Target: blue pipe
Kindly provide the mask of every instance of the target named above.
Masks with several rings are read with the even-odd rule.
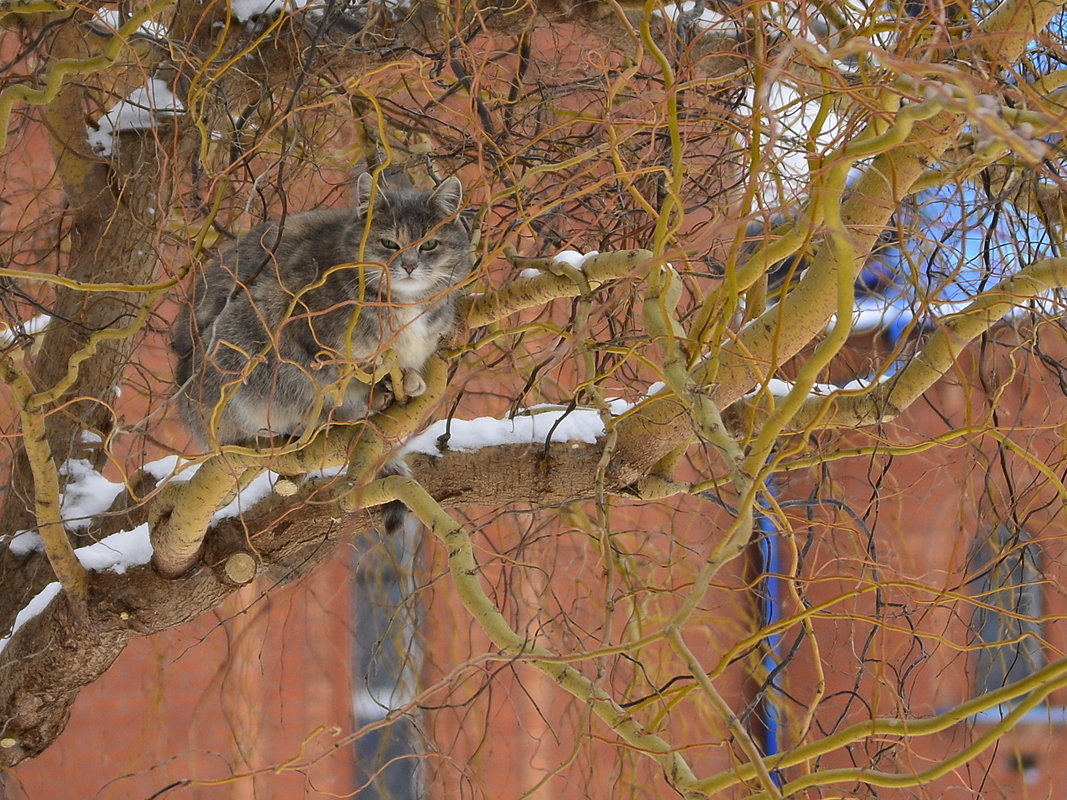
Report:
[[[774,521],[765,513],[760,512],[757,516],[757,526],[763,535],[758,539],[762,573],[760,598],[762,626],[775,625],[782,618],[781,607],[781,541]],[[764,740],[763,747],[764,755],[769,757],[781,752],[779,710],[774,693],[774,682],[769,682],[762,701]],[[766,650],[762,663],[769,677],[778,668],[781,656],[781,634],[775,633],[765,638]],[[774,497],[772,478],[768,477],[765,482],[765,490],[770,497]],[[776,785],[781,786],[783,782],[781,774],[776,770],[771,773]],[[761,499],[760,505],[767,509],[767,501]]]
[[[759,537],[760,571],[763,576],[760,582],[760,613],[762,626],[776,625],[782,619],[782,560],[781,539],[774,521],[767,513],[760,511],[756,517],[757,528],[763,534]],[[763,751],[768,758],[781,752],[781,720],[774,682],[769,680],[761,704],[764,737]],[[761,662],[769,677],[781,664],[782,634],[775,633],[766,637],[765,642],[766,652]],[[886,333],[890,348],[894,350],[906,332],[910,323],[900,315],[887,326]],[[770,509],[768,499],[776,496],[773,485],[773,476],[768,476],[764,482],[765,496],[758,501],[762,509]],[[902,356],[888,370],[889,374],[895,374],[908,360]],[[777,786],[783,785],[783,776],[775,769],[771,774]]]

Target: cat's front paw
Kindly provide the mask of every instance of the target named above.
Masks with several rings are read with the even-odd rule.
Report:
[[[422,395],[426,392],[427,388],[425,381],[420,373],[413,369],[409,369],[403,371],[403,380],[402,382],[404,394],[409,398],[414,398]]]
[[[369,413],[378,413],[385,410],[393,404],[395,400],[395,396],[390,378],[387,377],[371,387],[367,403]]]

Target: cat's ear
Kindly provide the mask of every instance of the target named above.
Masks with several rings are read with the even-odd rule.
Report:
[[[372,173],[368,171],[360,174],[357,178],[355,188],[355,204],[360,215],[366,214],[369,207],[370,199],[374,181]],[[388,199],[384,193],[385,182],[383,178],[379,178],[376,198],[376,202],[381,203],[388,203]]]
[[[355,188],[355,204],[361,211],[365,210],[369,202],[373,179],[371,172],[363,172],[357,178]]]
[[[460,207],[462,200],[462,184],[456,176],[451,176],[440,183],[431,193],[429,200],[430,204],[436,205],[444,215],[449,216],[456,214]]]

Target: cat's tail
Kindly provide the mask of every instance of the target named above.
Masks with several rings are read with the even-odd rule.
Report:
[[[403,534],[411,511],[399,500],[394,500],[386,503],[381,507],[381,515],[384,532],[387,536]],[[411,470],[401,456],[394,456],[381,470],[379,477],[387,477],[393,475],[411,477]]]

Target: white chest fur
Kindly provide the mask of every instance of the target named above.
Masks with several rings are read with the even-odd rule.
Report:
[[[426,306],[400,306],[393,309],[390,322],[394,332],[392,347],[396,355],[399,365],[404,368],[422,370],[429,358],[437,348],[443,329],[439,320],[431,326],[431,309]]]

